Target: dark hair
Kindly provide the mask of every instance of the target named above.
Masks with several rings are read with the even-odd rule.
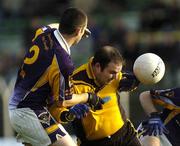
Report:
[[[87,15],[82,10],[75,8],[69,8],[65,10],[61,17],[60,22],[59,31],[64,34],[73,34],[75,31],[77,27],[79,27],[84,26],[87,20]]]
[[[110,46],[105,46],[101,48],[96,51],[93,59],[92,64],[95,65],[96,63],[100,63],[101,68],[102,70],[112,61],[116,63],[121,62],[123,65],[124,63],[124,61],[122,56],[117,48]]]

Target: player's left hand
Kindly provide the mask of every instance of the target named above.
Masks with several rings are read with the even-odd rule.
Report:
[[[144,137],[145,135],[154,136],[162,135],[163,133],[167,134],[169,132],[165,127],[159,116],[159,113],[155,112],[153,113],[151,113],[150,117],[147,119],[149,120],[147,120],[142,123],[142,127],[145,132],[143,133]]]
[[[66,112],[65,117],[66,121],[73,121],[75,118],[80,119],[86,116],[89,111],[89,109],[87,105],[85,104],[77,104],[75,105],[68,110],[70,111],[64,111]]]
[[[135,90],[138,86],[140,82],[138,81],[135,75],[131,72],[124,72],[122,75],[122,79],[120,80],[119,87],[119,91],[121,92],[122,91],[126,91],[126,92]]]

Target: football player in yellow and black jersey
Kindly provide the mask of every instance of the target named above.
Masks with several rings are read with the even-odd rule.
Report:
[[[139,83],[133,74],[122,73],[123,61],[124,63],[122,56],[116,48],[109,46],[104,46],[96,51],[95,55],[90,59],[88,63],[81,66],[73,72],[73,74],[70,79],[74,92],[78,94],[87,92],[92,93],[96,93],[100,98],[105,99],[109,98],[109,101],[107,103],[103,104],[103,108],[99,110],[90,110],[86,117],[84,117],[80,120],[76,120],[72,123],[75,128],[76,134],[78,138],[81,142],[80,146],[141,146],[131,122],[127,119],[121,106],[119,100],[120,97],[118,96],[117,91],[129,91],[136,88]]]
[[[149,91],[145,91],[140,94],[140,101],[143,108],[147,114],[148,116],[147,120],[143,121],[141,125],[139,126],[138,130],[140,138],[145,146],[152,146],[150,145],[157,146],[167,146],[165,145],[172,146],[179,146],[180,142],[180,138],[179,140],[180,134],[180,88],[172,88],[170,89],[161,90],[155,89]],[[163,108],[162,112],[159,112],[155,106],[155,105],[159,105]]]
[[[47,105],[52,104],[55,106],[69,106],[76,105],[65,112],[79,116],[83,116],[88,110],[86,105],[79,104],[76,103],[84,103],[88,101],[92,107],[98,103],[92,101],[100,101],[97,96],[90,96],[90,94],[86,93],[79,95],[74,94],[71,96],[67,96],[66,100],[64,100],[64,89],[67,84],[69,75],[73,72],[74,68],[73,63],[70,56],[70,47],[76,44],[80,41],[83,36],[87,34],[87,24],[88,20],[87,16],[83,11],[76,8],[69,8],[62,14],[61,21],[60,19],[61,25],[57,28],[52,28],[53,25],[43,27],[38,29],[32,42],[31,46],[28,50],[25,56],[22,64],[19,70],[13,93],[9,101],[9,111],[11,123],[14,129],[18,134],[18,139],[25,143],[29,143],[33,146],[48,146],[52,144],[54,146],[58,145],[67,146],[74,146],[76,145],[62,126],[55,121],[52,117],[47,109]]]

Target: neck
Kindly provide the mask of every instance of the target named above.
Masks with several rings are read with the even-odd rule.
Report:
[[[98,76],[97,73],[96,67],[92,65],[92,72],[95,78],[95,80],[94,80],[96,84],[96,85],[100,86],[100,84],[97,77]]]
[[[74,41],[74,39],[72,39],[72,37],[68,35],[64,34],[62,34],[63,37],[66,41],[69,47],[71,47],[73,45]]]

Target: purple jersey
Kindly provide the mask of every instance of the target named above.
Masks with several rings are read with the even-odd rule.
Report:
[[[151,92],[152,98],[154,102],[160,105],[164,108],[161,114],[160,115],[161,119],[165,125],[166,127],[169,131],[168,135],[167,133],[166,135],[168,139],[171,143],[174,146],[179,146],[180,142],[180,138],[179,140],[180,134],[180,114],[179,116],[180,110],[180,88],[170,88],[172,89],[160,90],[151,90]]]
[[[180,111],[180,88],[170,88],[172,89],[160,90],[151,90],[151,94],[153,101],[162,106],[165,108],[172,110],[175,109],[179,109]]]
[[[74,66],[70,56],[70,52],[68,52],[69,49],[67,44],[64,39],[60,33],[57,29],[52,29],[48,26],[49,27],[43,27],[37,30],[30,49],[28,51],[25,56],[22,64],[18,72],[17,78],[14,90],[9,102],[9,109],[17,108],[28,107],[32,109],[41,109],[47,105],[47,101],[54,101],[63,100],[64,94],[65,82],[68,82],[68,78],[74,69]]]

